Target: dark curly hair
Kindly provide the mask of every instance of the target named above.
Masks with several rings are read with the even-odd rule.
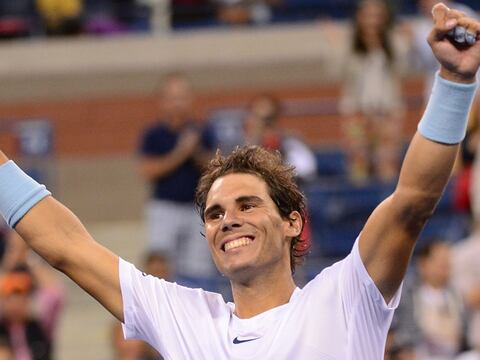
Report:
[[[207,167],[198,184],[195,197],[195,204],[203,222],[207,195],[213,183],[219,178],[231,173],[243,173],[255,175],[265,181],[269,190],[269,194],[278,209],[280,216],[284,219],[288,219],[292,211],[299,211],[302,221],[302,230],[300,235],[292,238],[290,249],[290,260],[292,275],[295,271],[295,266],[302,263],[310,248],[310,239],[302,235],[306,219],[306,201],[295,180],[295,172],[294,167],[286,164],[282,161],[281,155],[278,151],[272,152],[258,146],[237,147],[229,156],[224,156],[218,151]]]

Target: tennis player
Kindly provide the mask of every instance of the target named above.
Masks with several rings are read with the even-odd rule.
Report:
[[[255,147],[242,148],[225,158],[217,156],[211,163],[199,184],[196,201],[205,224],[205,236],[218,269],[231,280],[234,303],[225,303],[220,295],[184,287],[145,274],[94,241],[78,219],[65,207],[53,198],[45,188],[28,177],[2,153],[0,160],[0,211],[10,226],[16,230],[30,246],[53,266],[66,274],[123,323],[125,337],[146,340],[167,359],[255,359],[382,360],[388,328],[401,293],[401,284],[417,238],[427,219],[431,216],[449,178],[458,148],[465,134],[467,117],[476,89],[475,76],[480,64],[480,42],[476,41],[480,32],[480,23],[440,4],[433,8],[434,25],[428,40],[441,66],[434,85],[431,98],[407,153],[395,192],[380,204],[370,217],[348,256],[320,273],[302,289],[296,286],[292,277],[296,258],[303,255],[304,249],[300,236],[304,223],[305,206],[303,197],[294,182],[292,169],[282,164],[278,156]]]

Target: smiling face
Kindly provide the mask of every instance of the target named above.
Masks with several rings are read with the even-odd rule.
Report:
[[[290,246],[291,238],[298,235],[301,230],[301,218],[299,212],[292,212],[289,220],[281,217],[277,207],[270,196],[267,185],[262,179],[252,174],[240,173],[232,173],[216,179],[208,193],[205,214],[205,234],[214,260],[218,269],[230,279],[234,281],[247,281],[261,274],[269,274],[286,271],[290,274]]]

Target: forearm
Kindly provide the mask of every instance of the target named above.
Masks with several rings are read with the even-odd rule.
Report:
[[[396,194],[402,193],[415,198],[421,197],[426,201],[431,201],[433,206],[442,193],[449,179],[459,148],[459,144],[449,145],[437,143],[427,139],[417,132],[414,137],[411,143],[403,163],[397,188]]]
[[[472,104],[475,87],[472,83],[475,79],[459,76],[450,72],[442,67],[424,116],[419,125],[419,129],[410,146],[401,171],[397,190],[412,193],[435,201],[439,198],[450,176],[459,148],[459,143],[464,139],[469,110]]]
[[[169,175],[183,163],[187,160],[188,156],[180,152],[174,150],[170,153],[166,155],[155,157],[144,157],[141,161],[140,168],[140,172],[144,179],[148,181],[154,181],[162,178]]]

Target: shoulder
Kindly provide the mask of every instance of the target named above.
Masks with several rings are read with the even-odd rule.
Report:
[[[331,292],[337,291],[339,283],[340,277],[348,257],[347,257],[325,268],[312,279],[303,287],[302,292],[306,294],[319,291],[320,293],[325,294],[330,291]]]
[[[120,258],[120,280],[124,299],[136,299],[141,302],[149,303],[149,299],[153,297],[158,300],[165,301],[172,304],[173,302],[179,305],[183,305],[186,307],[193,306],[197,308],[206,307],[213,311],[217,308],[225,308],[226,304],[221,295],[198,288],[191,288],[180,285],[179,284],[155,277],[139,270],[132,264]]]

